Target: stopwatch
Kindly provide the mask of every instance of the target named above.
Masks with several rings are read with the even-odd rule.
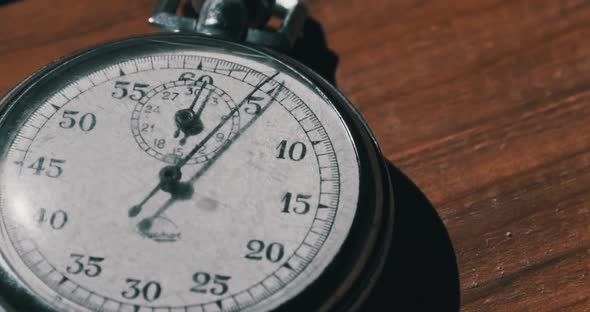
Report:
[[[141,36],[110,42],[64,58],[45,67],[11,90],[0,102],[0,252],[0,294],[3,307],[9,311],[185,311],[355,311],[371,291],[385,263],[393,229],[393,195],[386,162],[365,122],[345,97],[321,75],[284,54],[294,54],[306,20],[304,6],[292,0],[272,1],[209,0],[194,1],[199,17],[176,16],[178,1],[161,1],[151,22],[174,32]],[[273,14],[283,20],[278,30],[264,26]]]

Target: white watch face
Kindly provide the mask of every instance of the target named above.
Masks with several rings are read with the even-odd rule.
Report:
[[[0,137],[6,151],[0,173],[1,248],[3,257],[19,280],[44,301],[62,311],[267,311],[298,295],[317,278],[333,260],[348,235],[356,213],[359,190],[359,170],[354,144],[344,123],[328,99],[294,72],[271,58],[194,47],[186,50],[165,51],[128,58],[125,62],[104,60],[91,74],[77,67],[54,79],[68,81],[65,87],[53,90],[31,103],[16,103],[32,107],[12,141]]]

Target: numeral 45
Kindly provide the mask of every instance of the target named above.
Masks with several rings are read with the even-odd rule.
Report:
[[[41,157],[31,164],[28,168],[35,170],[34,173],[36,175],[41,175],[44,171],[46,176],[53,178],[56,178],[62,175],[63,171],[62,167],[60,165],[65,163],[65,160],[55,159],[51,158],[48,162],[45,157]]]

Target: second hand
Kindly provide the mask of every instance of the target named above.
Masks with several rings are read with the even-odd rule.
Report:
[[[244,132],[246,130],[269,108],[273,100],[272,96],[268,104],[263,107],[260,111],[257,117],[253,118],[228,142],[220,148],[221,149],[208,160],[190,179],[189,181],[183,184],[191,185],[198,179],[211,167],[224,151],[228,149],[232,143],[236,141]],[[138,225],[138,228],[143,231],[149,230],[153,222],[153,220],[161,216],[177,199],[177,197],[173,196],[167,200],[152,216],[144,218]],[[276,94],[278,94],[281,90],[283,84],[277,89]]]
[[[276,73],[268,77],[261,83],[252,91],[234,108],[230,112],[215,128],[211,131],[183,158],[175,165],[179,169],[183,167],[197,152],[200,149],[206,144],[209,139],[215,135],[220,128],[224,126],[227,121],[231,119],[234,114],[250,99],[252,95],[256,92],[264,85],[277,76],[280,72],[276,72]]]
[[[179,184],[181,177],[181,169],[197,152],[200,149],[215,135],[220,128],[224,126],[227,121],[231,119],[234,114],[246,103],[247,103],[254,93],[258,91],[263,86],[277,76],[280,72],[277,72],[272,75],[267,77],[250,92],[235,108],[231,110],[229,114],[193,148],[189,153],[174,165],[162,168],[159,175],[160,183],[154,188],[150,192],[139,204],[131,207],[128,212],[128,216],[132,218],[138,215],[142,212],[144,205],[160,190],[168,192],[172,194],[171,200],[175,201],[177,196],[173,193],[174,187],[169,186]],[[147,218],[143,220],[152,219],[153,218]]]

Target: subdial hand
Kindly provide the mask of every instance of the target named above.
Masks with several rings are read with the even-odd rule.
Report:
[[[273,79],[280,73],[276,72],[274,75],[269,76],[265,79],[252,90],[246,97],[223,118],[221,122],[208,133],[199,143],[194,146],[192,150],[179,161],[178,161],[176,165],[179,169],[186,164],[215,134],[223,127],[228,120],[231,120],[234,114],[241,109],[260,88]]]
[[[223,153],[225,151],[269,108],[275,96],[281,92],[283,85],[281,84],[271,96],[268,104],[261,108],[260,112],[241,128],[239,132],[230,140],[227,141],[193,176],[186,182],[180,184],[186,187],[191,185],[207,171]],[[247,96],[241,101],[239,105],[231,111],[227,118],[222,121],[213,131],[198,144],[193,149],[189,154],[178,163],[175,165],[182,167],[204,144],[228,119],[248,101],[258,89],[278,75],[278,72],[269,77],[259,85]],[[173,195],[173,196],[152,215],[141,220],[138,225],[138,229],[143,232],[149,231],[155,219],[159,217],[177,200],[183,197]]]
[[[180,140],[180,145],[185,145],[188,137],[200,134],[204,129],[204,125],[201,119],[201,115],[203,110],[208,102],[210,97],[212,93],[212,90],[209,90],[208,94],[199,108],[198,112],[194,112],[194,108],[198,101],[202,92],[206,87],[206,82],[199,90],[196,95],[189,108],[180,110],[176,112],[174,117],[177,128],[174,134],[174,138],[180,137],[180,132],[184,133],[184,137]]]

